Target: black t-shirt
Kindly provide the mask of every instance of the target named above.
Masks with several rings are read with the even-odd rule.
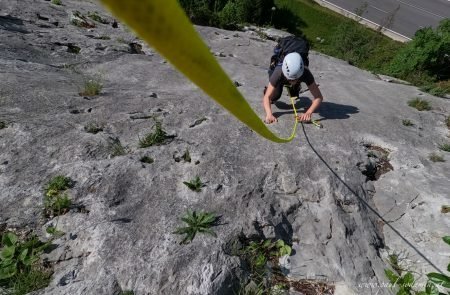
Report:
[[[283,74],[281,65],[277,66],[276,66],[272,74],[269,79],[270,84],[275,88],[279,86],[280,84],[283,85],[289,84],[289,81]],[[295,83],[303,82],[308,86],[314,83],[314,78],[312,74],[309,69],[305,67],[303,75],[300,78],[296,79],[300,82]]]

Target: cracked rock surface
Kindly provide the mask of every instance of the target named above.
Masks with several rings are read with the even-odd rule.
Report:
[[[10,228],[32,228],[43,236],[47,225],[52,224],[67,234],[54,242],[54,249],[45,255],[55,271],[49,286],[35,294],[118,294],[123,290],[132,290],[137,294],[230,294],[243,275],[239,259],[223,252],[224,245],[241,233],[284,240],[293,246],[293,255],[285,260],[283,272],[291,279],[316,279],[336,284],[336,294],[390,294],[388,288],[376,287],[385,282],[386,253],[405,250],[411,266],[418,272],[436,271],[421,254],[443,271],[448,263],[448,248],[441,240],[450,227],[449,218],[439,209],[449,203],[450,155],[441,152],[447,162],[433,163],[427,156],[448,139],[449,131],[444,122],[450,111],[450,101],[421,93],[416,87],[390,83],[339,60],[314,52],[310,52],[310,66],[325,99],[314,119],[320,119],[324,128],[318,129],[311,124],[300,125],[296,139],[289,144],[276,144],[261,138],[216,104],[141,40],[135,37],[94,1],[63,0],[62,7],[46,1],[0,1],[0,120],[6,122],[6,128],[0,129],[0,223]],[[234,32],[206,27],[196,27],[218,60],[233,81],[239,81],[239,90],[263,119],[262,92],[268,80],[266,69],[275,43],[252,32]],[[85,210],[74,210],[51,220],[43,218],[43,187],[54,175],[66,175],[76,182],[68,192],[74,203]],[[199,234],[189,245],[179,245],[180,237],[173,234],[187,209],[211,211],[221,216],[222,224],[213,228],[218,238]],[[269,127],[281,136],[287,136],[293,124],[293,111],[285,95],[272,109],[280,122]],[[140,148],[140,140],[153,129],[157,119],[171,138],[162,145]],[[77,27],[69,22],[75,10],[83,14],[95,11],[108,22],[102,23],[89,20],[95,27]],[[86,81],[101,79],[103,87],[99,95],[85,98],[79,95]],[[406,101],[417,96],[431,101],[432,111],[420,112],[408,106]],[[198,176],[205,184],[200,193],[191,191],[183,183]],[[372,171],[387,161],[391,167],[371,181],[362,171]],[[298,110],[303,111],[311,102],[310,92],[304,92],[295,104]],[[88,124],[97,124],[102,130],[96,133],[85,132]],[[139,160],[146,155],[155,161],[145,165]],[[387,152],[368,154],[368,146]],[[410,119],[415,126],[402,126],[402,119]],[[188,149],[191,161],[180,160]],[[380,216],[397,231],[386,225]]]

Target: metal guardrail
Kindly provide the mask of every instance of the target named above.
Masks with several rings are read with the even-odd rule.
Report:
[[[390,38],[397,41],[403,42],[407,42],[412,39],[408,37],[384,27],[376,23],[356,14],[338,6],[325,0],[313,0],[320,5],[352,19],[374,30],[378,30],[385,35]]]

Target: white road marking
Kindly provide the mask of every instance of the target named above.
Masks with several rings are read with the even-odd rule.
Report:
[[[370,5],[369,6],[375,9],[384,13],[388,14],[388,12],[374,6]],[[447,0],[449,1],[450,1],[450,0]]]
[[[414,8],[424,12],[440,18],[443,19],[447,18],[438,14],[436,14],[425,9],[421,7],[416,6],[409,3],[403,1],[397,0],[399,2],[406,5]],[[447,0],[449,1],[450,1],[450,0]]]

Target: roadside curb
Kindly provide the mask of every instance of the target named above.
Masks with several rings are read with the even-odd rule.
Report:
[[[357,15],[354,13],[340,7],[334,4],[324,0],[313,0],[318,4],[329,9],[334,11],[342,15],[352,19],[370,28],[375,30],[379,30],[380,25],[375,23],[374,22]],[[380,32],[390,38],[397,41],[405,43],[411,40],[411,38],[405,36],[399,33],[393,31],[387,28],[381,28]]]

